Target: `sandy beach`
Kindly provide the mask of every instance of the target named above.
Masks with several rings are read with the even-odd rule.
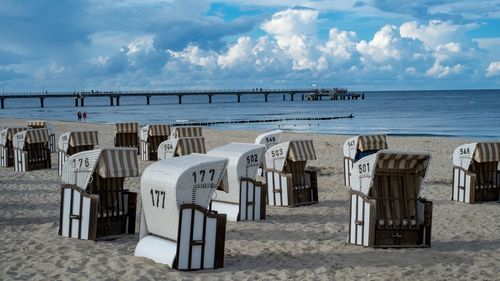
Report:
[[[432,228],[432,247],[424,249],[371,249],[347,244],[349,207],[349,192],[343,183],[342,146],[347,136],[298,134],[286,132],[281,139],[313,139],[318,159],[308,163],[318,171],[319,204],[295,208],[267,207],[267,220],[252,222],[228,222],[227,226],[224,268],[194,272],[181,272],[147,259],[133,256],[139,237],[138,233],[140,216],[137,214],[136,235],[126,235],[114,240],[88,241],[58,237],[61,180],[57,174],[57,154],[52,153],[52,169],[18,173],[12,168],[0,168],[0,280],[173,280],[177,279],[272,280],[347,280],[500,280],[500,219],[500,203],[494,202],[472,205],[451,201],[452,154],[455,147],[472,140],[431,137],[387,137],[389,148],[407,151],[431,152],[432,157],[430,170],[422,196],[434,202]],[[219,131],[203,129],[208,149],[230,142],[252,142],[261,131]],[[79,129],[99,130],[99,147],[113,146],[114,126],[88,123],[54,122],[57,137],[64,132]],[[0,119],[0,127],[25,125],[25,119]],[[126,179],[125,188],[138,192],[140,178]],[[151,163],[139,161],[141,171]]]

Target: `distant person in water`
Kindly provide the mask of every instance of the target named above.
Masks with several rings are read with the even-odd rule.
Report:
[[[77,113],[78,121],[81,121],[82,119],[82,114],[79,110]]]
[[[83,112],[83,119],[85,123],[87,117],[87,113],[85,112]]]

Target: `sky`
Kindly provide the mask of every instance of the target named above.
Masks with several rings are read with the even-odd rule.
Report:
[[[36,91],[192,89],[340,87],[359,90],[500,89],[500,0],[423,0],[419,1],[393,0],[313,0],[305,1],[283,0],[69,0],[50,1],[33,0],[0,0],[0,83],[2,92]]]

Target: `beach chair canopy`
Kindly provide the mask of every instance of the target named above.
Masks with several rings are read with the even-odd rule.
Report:
[[[12,141],[15,134],[22,131],[28,130],[30,128],[24,127],[7,127],[9,128],[5,128],[0,131],[0,145],[6,146],[8,141]]]
[[[479,163],[486,162],[496,162],[500,161],[500,142],[480,142],[478,143],[471,143],[458,146],[455,150],[453,154],[453,162],[454,166],[458,166],[463,168],[469,170],[473,161],[473,160]]]
[[[386,135],[378,134],[376,135],[362,135],[350,138],[346,140],[344,144],[343,149],[344,156],[355,160],[356,161],[364,157],[363,152],[376,151],[389,148],[386,141]],[[362,155],[357,155],[359,151]]]
[[[104,178],[112,178],[135,177],[139,175],[137,152],[137,150],[133,148],[104,148],[85,151],[74,154],[67,159],[63,167],[63,174],[62,179],[63,183],[76,185],[86,191],[89,182],[93,180],[92,176],[94,172]]]
[[[115,126],[115,132],[118,133],[138,133],[139,127],[138,123],[116,123]]]
[[[167,125],[147,125],[141,129],[140,135],[140,139],[143,141],[147,141],[150,135],[151,136],[169,136],[170,132],[170,127]]]
[[[255,141],[256,144],[263,144],[266,146],[266,150],[275,145],[280,141],[282,133],[282,130],[274,130],[262,134],[257,137]]]
[[[217,157],[200,154],[191,154],[191,155],[173,158],[168,158],[154,163],[145,169],[141,178],[141,193],[143,210],[148,232],[161,237],[177,241],[178,237],[179,209],[182,204],[194,204],[207,209],[213,194],[220,182],[224,174],[228,160],[224,158]]]
[[[296,161],[300,161],[315,160],[316,156],[315,151],[312,140],[294,140],[278,144],[270,148],[266,151],[265,156],[266,164],[267,168],[275,169],[282,172],[287,160]]]
[[[208,155],[227,158],[229,160],[227,170],[227,179],[229,186],[229,193],[217,192],[217,200],[239,203],[240,198],[240,182],[242,178],[246,178],[255,180],[257,174],[257,170],[262,162],[265,150],[265,146],[261,144],[237,143],[230,143],[210,150],[207,154]]]
[[[180,138],[167,140],[161,143],[158,148],[158,159],[162,159],[169,158],[176,156],[188,155],[194,153],[198,153],[205,154],[206,152],[205,141],[203,137],[192,137],[188,138]]]
[[[23,131],[19,132],[14,136],[13,141],[13,146],[14,148],[23,149],[25,148],[26,144],[43,143],[48,143],[49,141],[49,137],[48,130],[46,129],[30,129]]]
[[[202,127],[180,126],[182,127],[173,127],[171,133],[171,138],[178,138],[197,137],[202,137]]]
[[[424,153],[399,152],[387,150],[381,150],[376,153],[363,158],[356,162],[353,172],[354,178],[351,184],[351,190],[358,191],[368,196],[369,195],[372,187],[375,174],[380,170],[388,170],[413,171],[419,176],[420,180],[416,185],[417,187],[416,194],[420,194],[420,186],[426,175],[431,156],[430,154]]]
[[[70,147],[73,147],[87,145],[98,145],[98,131],[75,131],[73,132],[66,132],[60,135],[58,144],[58,148],[63,151],[67,152]]]

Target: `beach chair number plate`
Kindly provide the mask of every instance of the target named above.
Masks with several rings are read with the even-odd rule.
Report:
[[[273,136],[271,137],[266,137],[265,140],[267,142],[276,142],[276,138]]]
[[[165,207],[165,191],[158,190],[154,189],[151,189],[150,192],[152,200],[153,207],[160,207],[160,196],[162,199],[161,203],[162,201],[161,208],[164,209]],[[155,202],[155,198],[156,196],[156,200]]]
[[[281,149],[271,151],[271,155],[274,159],[274,157],[282,156],[283,154],[283,149],[279,148]]]
[[[369,164],[371,163],[366,163],[362,164],[359,164],[359,172],[360,174],[370,172],[370,166]]]
[[[205,178],[206,170],[201,170],[197,172],[196,171],[192,173],[194,181],[194,183],[197,183],[197,173],[201,178],[200,182],[203,182]],[[210,169],[209,171],[210,177],[210,181],[214,181],[215,169]]]
[[[351,147],[355,145],[355,141],[353,140],[348,142],[348,147]]]
[[[246,159],[247,164],[258,162],[258,155],[256,154],[251,154],[253,155],[248,155]]]
[[[468,147],[466,148],[461,148],[460,151],[460,155],[468,155],[472,152],[470,152],[470,148]]]
[[[87,167],[87,169],[90,165],[90,163],[89,158],[80,158],[78,159],[73,159],[72,164],[73,164],[73,168],[78,168]],[[79,167],[78,165],[79,163]]]

